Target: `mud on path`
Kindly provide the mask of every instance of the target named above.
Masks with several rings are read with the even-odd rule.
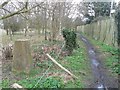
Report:
[[[79,34],[80,35],[80,39],[85,43],[88,55],[89,60],[90,58],[92,72],[93,72],[94,81],[90,83],[90,87],[89,85],[90,88],[95,88],[100,89],[101,87],[101,90],[107,90],[111,89],[115,88],[113,89],[118,89],[118,78],[116,77],[114,77],[110,74],[108,69],[106,69],[108,68],[104,66],[104,62],[103,59],[102,61],[103,57],[101,57],[101,53],[98,52],[98,50],[96,50],[96,48],[91,44],[87,38]]]

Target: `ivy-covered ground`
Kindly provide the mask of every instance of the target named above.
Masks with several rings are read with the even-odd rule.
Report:
[[[3,68],[2,66],[3,72],[3,78],[2,83],[0,86],[3,88],[10,88],[13,83],[17,83],[25,88],[87,88],[91,87],[91,82],[93,82],[93,77],[94,79],[92,72],[89,58],[88,57],[87,50],[85,45],[80,39],[78,35],[77,38],[77,43],[78,45],[76,49],[74,49],[71,55],[68,55],[68,52],[65,51],[64,43],[63,39],[52,42],[48,41],[43,41],[45,40],[39,41],[41,40],[34,41],[34,39],[35,38],[31,37],[32,41],[31,43],[32,55],[34,63],[34,67],[30,72],[29,74],[22,73],[24,72],[13,74],[11,71],[11,66],[12,60],[3,60]],[[120,74],[120,66],[118,63],[118,50],[115,48],[111,46],[105,44],[101,42],[89,38],[89,41],[94,45],[97,50],[96,51],[99,55],[102,61],[102,64],[107,68],[110,73],[108,74],[114,76],[117,80],[117,75]],[[46,53],[49,53],[54,59],[71,72],[79,78],[77,79],[73,79],[71,76],[61,69],[50,60],[46,55]]]
[[[77,38],[77,42],[78,46],[75,50],[74,48],[72,55],[68,56],[66,51],[65,50],[64,46],[63,48],[64,43],[63,40],[51,42],[47,41],[38,42],[38,43],[31,45],[33,59],[34,61],[34,67],[31,71],[30,74],[21,73],[17,74],[12,74],[10,69],[9,68],[11,64],[9,63],[3,63],[5,64],[3,68],[7,71],[3,73],[4,77],[3,78],[2,85],[0,85],[4,88],[10,88],[13,83],[17,83],[24,87],[25,88],[82,88],[89,87],[89,85],[93,78],[91,72],[90,63],[87,56],[86,49],[84,43]],[[78,77],[78,79],[74,79],[68,74],[64,71],[60,69],[57,65],[53,64],[53,62],[44,54],[48,53],[58,62],[71,72]]]

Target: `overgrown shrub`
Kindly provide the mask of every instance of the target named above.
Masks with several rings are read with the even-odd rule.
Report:
[[[63,36],[65,40],[65,47],[69,52],[70,55],[75,47],[76,49],[76,35],[75,31],[72,31],[68,29],[64,29],[62,32]]]

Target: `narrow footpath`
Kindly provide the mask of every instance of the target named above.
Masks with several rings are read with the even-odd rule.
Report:
[[[109,90],[113,89],[118,90],[118,82],[115,78],[114,80],[114,77],[110,77],[108,76],[108,72],[107,68],[104,68],[103,64],[100,62],[102,61],[100,57],[99,59],[99,56],[96,52],[96,50],[92,44],[91,44],[87,38],[82,35],[78,34],[80,35],[80,39],[85,43],[88,55],[89,60],[90,58],[92,73],[93,71],[94,80],[95,81],[91,82],[91,88],[97,88],[97,90],[100,90],[98,89],[103,90]]]

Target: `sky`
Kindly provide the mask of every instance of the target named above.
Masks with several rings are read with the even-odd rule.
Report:
[[[108,2],[112,1],[119,2],[120,0],[67,0],[69,2],[73,2],[71,1],[78,3],[82,1],[89,2],[94,2],[92,1],[99,2],[97,1],[102,2]],[[43,0],[28,0],[29,1],[31,2],[36,1],[40,2],[41,1],[45,1]],[[64,2],[66,0],[51,0],[49,1],[54,1],[52,2],[57,1]],[[22,1],[20,2],[24,1],[23,2],[27,0],[13,0],[12,0],[11,1],[15,2],[18,1]],[[2,2],[6,1],[8,0],[0,0],[0,3],[4,3]]]
[[[57,1],[62,2],[66,1],[76,3],[76,4],[83,1],[86,2],[90,1],[88,2],[95,2],[93,1],[98,2],[112,2],[110,1],[120,2],[120,0],[46,0],[49,1],[54,1],[52,2]],[[17,1],[21,2],[28,1],[26,0],[10,0],[13,2],[19,2]],[[27,0],[30,2],[34,2],[35,1],[39,2],[42,1],[46,1],[44,0]],[[1,4],[6,1],[8,0],[0,0],[0,4]],[[74,12],[74,14],[76,13],[78,12]],[[75,16],[77,15],[73,16],[73,17],[77,17]],[[72,16],[72,15],[71,14],[71,16]]]

